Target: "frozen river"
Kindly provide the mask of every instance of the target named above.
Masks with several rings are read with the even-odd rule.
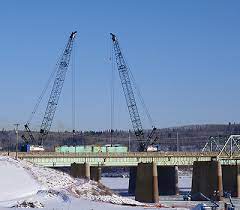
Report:
[[[191,190],[191,186],[192,176],[190,175],[181,175],[183,176],[179,176],[179,180],[178,180],[180,195],[178,196],[160,196],[160,199],[161,203],[166,204],[171,206],[186,207],[190,207],[197,206],[195,205],[201,202],[186,201],[183,201],[183,197],[182,194],[184,194],[190,191]],[[128,184],[129,178],[123,177],[125,178],[117,177],[102,177],[102,178],[101,182],[115,192],[123,196],[128,196]],[[235,210],[240,210],[240,199],[233,199],[233,203],[235,204]],[[223,206],[223,204],[221,201],[221,206]]]
[[[125,177],[124,178],[120,177],[102,177],[102,178],[101,182],[108,187],[114,191],[124,196],[124,195],[127,196],[128,186],[129,178]],[[179,176],[179,186],[180,194],[184,193],[185,192],[189,192],[191,189],[191,179],[192,179],[191,175],[185,175],[183,176]]]
[[[117,177],[102,177],[102,178],[101,182],[115,192],[123,196],[128,196],[128,186],[129,178],[123,177],[125,178]],[[194,207],[199,202],[184,202],[182,198],[182,195],[178,196],[160,196],[160,199],[161,203],[172,206],[183,207]],[[191,187],[191,176],[189,175],[187,176],[180,176],[179,179],[179,187],[181,192],[185,192],[190,191]],[[133,199],[134,199],[134,197],[130,197]]]

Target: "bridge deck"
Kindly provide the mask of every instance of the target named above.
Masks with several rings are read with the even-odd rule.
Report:
[[[162,166],[179,165],[177,166],[186,165],[193,165],[193,161],[209,161],[213,159],[217,159],[218,153],[208,152],[139,152],[117,153],[65,153],[43,152],[34,152],[30,153],[19,153],[18,155],[20,159],[26,160],[31,162],[49,167],[63,167],[70,166],[72,162],[81,163],[87,162],[92,166],[137,166],[138,163],[143,162],[156,162],[157,165]],[[221,156],[220,160],[222,164],[226,164],[230,165],[238,163],[240,160],[240,155],[238,154],[230,158],[226,156]],[[11,157],[15,155],[15,153],[10,153]]]

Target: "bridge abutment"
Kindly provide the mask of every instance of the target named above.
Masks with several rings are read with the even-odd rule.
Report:
[[[232,194],[230,195],[233,197],[240,197],[240,165],[225,165],[223,166],[222,166],[223,184],[223,188],[224,192],[228,192]]]
[[[71,164],[70,175],[73,176],[75,178],[81,178],[90,179],[90,165],[87,163],[79,164],[81,163],[73,163]]]
[[[159,202],[158,182],[157,167],[156,163],[139,163],[137,168],[136,185],[135,196],[135,200],[142,202],[148,202],[152,203]]]
[[[201,193],[213,200],[217,200],[217,201],[221,200],[221,197],[223,193],[222,175],[222,171],[221,164],[219,161],[195,161],[193,165],[192,187],[191,192],[192,196],[192,200],[204,200],[200,194]]]

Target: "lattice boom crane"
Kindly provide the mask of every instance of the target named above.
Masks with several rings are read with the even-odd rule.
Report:
[[[66,46],[60,59],[60,60],[57,65],[57,70],[56,75],[51,92],[47,105],[40,129],[40,136],[38,141],[38,145],[43,145],[43,142],[45,139],[50,130],[53,120],[57,107],[59,99],[63,86],[65,79],[66,74],[69,64],[72,51],[73,47],[73,43],[77,33],[76,31],[72,32],[69,38]],[[34,138],[29,127],[28,122],[25,126],[25,129],[31,141],[34,141]],[[23,139],[28,139],[23,135]]]
[[[129,74],[129,70],[126,62],[120,48],[119,42],[115,34],[110,33],[113,43],[113,47],[117,66],[122,86],[126,101],[130,117],[132,123],[133,129],[138,141],[140,142],[139,149],[141,151],[147,150],[147,148],[149,145],[151,141],[150,139],[154,134],[156,130],[155,126],[152,131],[147,140],[145,140],[144,133],[142,125],[140,116],[138,110],[134,94]]]

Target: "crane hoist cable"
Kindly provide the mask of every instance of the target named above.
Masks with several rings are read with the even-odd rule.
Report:
[[[149,122],[153,129],[154,126],[155,128],[153,120],[150,114],[149,109],[148,109],[144,100],[141,93],[140,89],[137,84],[132,72],[130,68],[129,69],[130,77],[132,80],[133,86],[136,91],[137,95],[142,106],[147,116]]]
[[[115,63],[113,59],[114,55],[113,45],[109,45],[111,46],[110,54],[111,68],[111,72],[110,89],[110,106],[111,111],[110,116],[111,119],[110,120],[111,125],[110,126],[110,141],[111,147],[113,144],[113,140],[114,124],[114,118],[115,102]]]
[[[57,70],[56,66],[52,72],[51,72],[50,76],[47,81],[44,87],[44,88],[41,93],[37,100],[37,102],[34,107],[33,111],[31,113],[27,122],[28,126],[30,124],[36,112],[37,111],[40,104],[48,88],[52,81],[55,74]]]
[[[75,106],[76,102],[75,84],[76,83],[75,78],[76,74],[75,76],[75,48],[73,45],[72,56],[72,130],[74,135],[75,133],[75,126],[76,118],[75,120],[76,116],[74,115],[76,115],[75,110],[76,110]]]
[[[75,80],[76,76],[75,71],[75,47],[73,44],[72,55],[71,69],[72,75],[71,74],[72,78],[72,88],[71,86],[72,92],[72,139],[75,146],[76,144],[76,132],[75,128],[76,120],[76,98],[75,87],[76,89],[75,85],[76,81]]]
[[[45,85],[40,95],[37,100],[37,103],[35,105],[33,110],[30,115],[26,124],[26,125],[30,125],[31,122],[39,107],[39,106],[41,103],[43,99],[43,98],[47,91],[54,78],[54,76],[55,76],[58,69],[59,63],[61,59],[62,55],[64,51],[64,49],[61,53],[61,56],[59,56],[55,65],[46,83],[45,84]]]

